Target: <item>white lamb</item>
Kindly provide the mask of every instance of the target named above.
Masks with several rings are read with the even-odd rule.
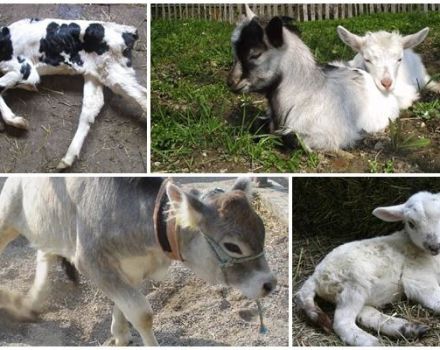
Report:
[[[403,36],[396,32],[388,32],[384,31],[374,32],[367,32],[365,36],[361,37],[350,32],[342,26],[338,26],[337,31],[339,36],[342,41],[353,49],[357,54],[354,59],[348,62],[349,66],[366,70],[373,76],[375,83],[379,90],[386,94],[391,93],[397,97],[400,109],[405,109],[411,106],[415,101],[419,99],[419,91],[425,87],[435,92],[440,92],[440,85],[431,79],[419,55],[411,49],[423,42],[429,32],[429,28],[425,28],[414,34]]]
[[[401,221],[405,224],[404,229],[390,235],[348,243],[335,248],[319,263],[312,276],[308,278],[295,297],[295,302],[311,320],[328,331],[332,328],[344,342],[350,345],[368,346],[380,344],[378,338],[362,330],[356,323],[364,327],[373,329],[379,333],[394,337],[416,338],[430,330],[427,326],[410,322],[404,319],[383,314],[377,309],[400,298],[404,294],[408,298],[438,313],[440,312],[440,194],[420,192],[409,198],[406,203],[394,206],[376,208],[372,214],[387,222]],[[315,295],[336,304],[333,325],[328,317],[314,302]]]

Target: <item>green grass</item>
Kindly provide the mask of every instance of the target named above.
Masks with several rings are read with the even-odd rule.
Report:
[[[256,137],[251,122],[265,114],[265,98],[258,95],[236,95],[230,92],[225,83],[227,75],[232,63],[230,36],[234,26],[224,23],[201,21],[170,21],[154,20],[152,24],[152,73],[151,77],[152,99],[152,127],[151,138],[153,170],[174,172],[187,171],[229,171],[267,171],[294,172],[304,170],[313,170],[320,166],[322,157],[314,153],[308,153],[300,149],[292,151],[281,148],[282,141],[274,135],[260,135]],[[303,39],[312,50],[321,64],[336,59],[350,59],[354,53],[338,39],[335,28],[340,23],[357,34],[380,29],[391,30],[398,29],[403,33],[415,32],[426,26],[432,27],[428,39],[419,49],[437,58],[440,52],[440,13],[425,13],[373,15],[338,21],[323,21],[299,23]],[[412,113],[419,118],[437,118],[439,111],[438,105],[417,104]],[[393,170],[384,165],[378,168],[388,171]]]

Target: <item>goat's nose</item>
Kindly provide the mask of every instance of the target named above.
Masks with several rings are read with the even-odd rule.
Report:
[[[275,288],[277,284],[277,282],[276,278],[272,278],[272,280],[264,283],[262,288],[263,288],[265,295],[267,295],[271,293]]]
[[[381,80],[381,83],[384,88],[388,90],[391,86],[393,82],[392,80],[388,78],[385,78]]]

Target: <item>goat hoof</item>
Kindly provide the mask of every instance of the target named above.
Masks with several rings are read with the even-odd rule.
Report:
[[[103,345],[106,346],[126,346],[133,342],[131,342],[131,341],[127,339],[128,340],[121,340],[114,337],[111,337],[105,341]]]
[[[416,339],[423,336],[425,334],[430,330],[430,327],[426,325],[420,324],[415,324],[410,323],[406,324],[400,328],[400,331],[405,338],[412,339]]]
[[[62,171],[68,168],[70,168],[70,166],[72,166],[63,160],[61,160],[57,166],[57,169],[58,171]]]
[[[15,116],[11,122],[9,122],[10,125],[20,129],[28,130],[29,128],[29,122],[25,119],[26,118]]]
[[[33,310],[21,310],[17,312],[12,313],[14,314],[13,315],[18,321],[23,322],[37,322],[39,313]]]

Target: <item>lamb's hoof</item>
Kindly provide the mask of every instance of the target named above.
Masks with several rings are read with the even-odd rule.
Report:
[[[29,129],[29,123],[25,118],[16,116],[7,124],[11,124],[10,125],[20,129],[27,130]]]
[[[423,336],[424,335],[430,330],[430,327],[426,325],[422,324],[409,323],[404,325],[399,329],[400,332],[405,338],[410,339],[416,339]]]
[[[72,166],[63,160],[61,160],[57,166],[57,170],[59,171],[63,171],[71,167]]]

